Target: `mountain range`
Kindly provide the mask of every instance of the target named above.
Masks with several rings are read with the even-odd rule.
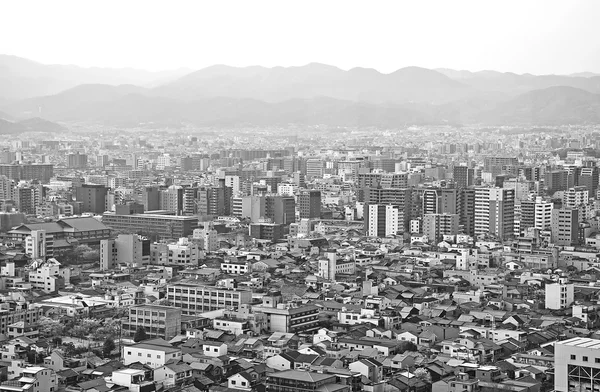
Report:
[[[600,122],[600,76],[590,73],[571,75],[521,75],[491,71],[476,72],[408,67],[386,74],[367,68],[354,68],[347,71],[328,65],[313,63],[298,67],[248,67],[240,68],[218,65],[179,75],[175,72],[157,74],[144,71],[76,68],[68,73],[71,86],[59,92],[56,84],[29,83],[33,80],[44,81],[62,66],[47,66],[8,56],[0,56],[0,118],[17,121],[37,116],[55,122],[85,121],[124,125],[134,125],[148,122],[173,125],[187,123],[203,126],[275,125],[298,124],[312,125],[397,127],[414,124],[572,124]],[[15,62],[29,67],[18,71],[2,65]],[[19,94],[6,94],[3,85],[15,86]],[[36,92],[36,88],[51,93]]]

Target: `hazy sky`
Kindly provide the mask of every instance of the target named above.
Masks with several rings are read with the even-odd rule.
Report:
[[[430,68],[442,67],[473,70],[491,69],[521,73],[569,73],[585,71],[600,72],[600,0],[505,0],[497,1],[427,0],[363,1],[306,0],[296,1],[226,0],[194,1],[76,0],[72,1],[50,0],[9,0],[0,2],[0,53],[17,55],[42,62],[88,66],[132,67],[156,70],[190,67],[195,69],[214,64],[284,66],[321,62],[347,69],[358,66],[375,68],[385,72],[412,65]]]

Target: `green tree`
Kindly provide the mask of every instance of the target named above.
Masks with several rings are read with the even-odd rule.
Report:
[[[104,357],[109,357],[112,352],[113,351],[114,351],[116,347],[115,343],[113,339],[109,337],[104,341],[103,348],[103,353]]]
[[[136,342],[136,343],[141,341],[146,340],[149,338],[143,326],[139,326],[134,336],[134,342]]]

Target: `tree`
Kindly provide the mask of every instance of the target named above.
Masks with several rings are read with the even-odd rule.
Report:
[[[103,348],[103,353],[104,357],[109,357],[112,352],[113,351],[114,351],[116,347],[115,343],[113,339],[109,337],[104,341]]]
[[[431,375],[427,369],[423,368],[418,368],[414,371],[414,375],[421,380],[429,384],[433,381]]]
[[[47,337],[58,336],[63,336],[65,328],[64,324],[57,320],[48,317],[42,316],[39,321],[39,331],[43,336]]]
[[[134,336],[134,342],[137,342],[135,343],[148,339],[148,336],[143,326],[139,326]]]

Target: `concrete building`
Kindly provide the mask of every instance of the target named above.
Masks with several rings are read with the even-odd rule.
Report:
[[[150,263],[154,265],[166,265],[187,267],[191,266],[198,267],[200,259],[205,255],[200,249],[200,245],[197,242],[191,241],[187,238],[179,238],[177,242],[173,243],[167,243],[163,242],[150,244]]]
[[[105,212],[102,220],[106,225],[115,230],[131,233],[137,233],[142,235],[159,239],[175,239],[192,235],[194,229],[198,228],[198,217],[194,216],[177,216],[166,213],[155,213],[151,214],[141,213],[136,213],[118,208],[115,212]],[[118,206],[127,208],[128,206]]]
[[[551,240],[555,245],[566,246],[574,245],[578,243],[578,237],[579,213],[578,209],[564,208],[559,209],[554,209],[552,213],[551,232]]]
[[[574,301],[574,284],[568,282],[567,278],[559,278],[558,282],[545,285],[545,307],[548,309],[557,310],[570,308]]]
[[[198,313],[211,311],[226,308],[238,308],[243,304],[250,304],[252,300],[252,292],[247,290],[232,288],[192,284],[180,283],[178,284],[168,285],[166,298],[174,307],[181,308],[181,312],[185,315],[192,315]]]
[[[335,281],[337,275],[341,274],[352,275],[355,273],[355,269],[356,263],[352,260],[340,260],[335,250],[329,250],[325,252],[325,257],[318,260],[318,275],[324,279]]]
[[[150,367],[150,368],[155,369],[165,365],[168,362],[172,362],[176,363],[181,360],[182,356],[181,349],[173,346],[161,339],[152,339],[132,344],[124,345],[122,349],[122,356],[124,365],[127,366],[133,363],[139,362]]]
[[[577,337],[555,343],[554,350],[554,390],[558,392],[585,391],[593,391],[600,382],[600,340],[582,337]]]
[[[114,239],[102,240],[100,244],[100,270],[108,270],[116,268],[120,264],[125,264],[132,266],[139,267],[150,262],[150,244],[149,240],[136,234],[120,234]]]
[[[492,234],[497,236],[503,240],[513,236],[514,234],[514,190],[510,189],[496,188],[477,188],[475,191],[475,235],[486,234]]]
[[[43,230],[33,230],[30,235],[25,238],[25,253],[33,259],[45,259],[47,252],[47,248],[46,231],[42,229]]]
[[[298,203],[299,219],[307,219],[320,218],[321,212],[321,192],[316,190],[303,190],[298,195]]]
[[[456,235],[459,231],[459,214],[425,214],[423,217],[423,233],[432,241],[438,242],[441,241],[444,235]]]
[[[61,268],[61,264],[56,259],[52,258],[47,260],[33,260],[29,266],[28,279],[33,288],[40,289],[48,293],[52,293],[70,283],[70,268]]]
[[[181,333],[181,309],[169,306],[151,305],[139,305],[130,308],[127,320],[122,321],[122,330],[123,336],[133,337],[140,326],[143,327],[150,338],[159,338],[169,340]]]
[[[45,367],[35,366],[29,366],[22,369],[19,380],[5,382],[0,385],[0,392],[55,392],[59,390],[59,385],[58,378],[54,370]]]
[[[319,330],[319,323],[318,319],[319,309],[316,305],[306,305],[298,307],[288,307],[284,304],[280,304],[276,307],[255,306],[251,309],[255,312],[263,313],[267,315],[267,328],[269,332],[298,333],[307,333]]]
[[[102,214],[105,210],[107,193],[108,195],[109,188],[103,185],[83,184],[80,186],[75,188],[75,192],[76,200],[82,203],[82,212],[89,212],[97,214]]]
[[[399,206],[395,205],[367,204],[364,209],[365,213],[364,218],[365,225],[364,226],[366,235],[372,237],[384,237],[390,235],[394,235],[404,231],[404,218],[403,211]]]

